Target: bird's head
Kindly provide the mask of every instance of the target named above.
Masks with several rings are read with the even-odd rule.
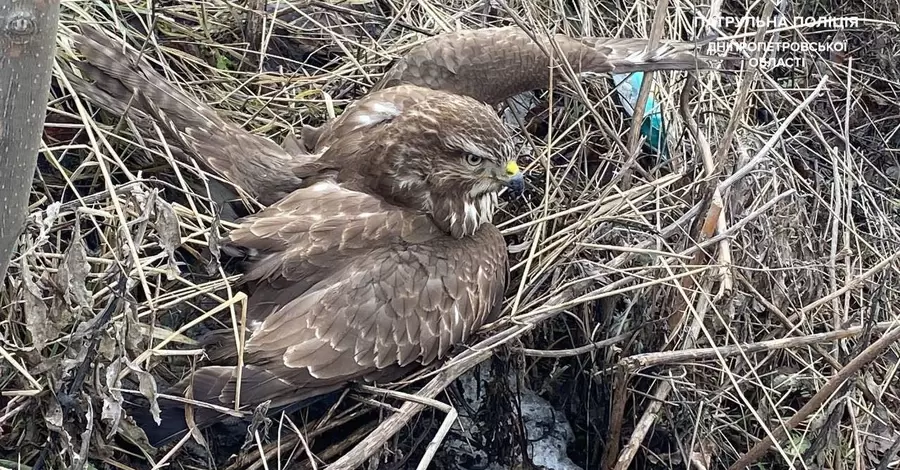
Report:
[[[360,126],[358,138],[335,140],[335,147],[353,140],[360,152],[352,171],[363,174],[368,186],[381,196],[399,205],[428,212],[439,226],[455,237],[471,235],[483,224],[491,221],[497,206],[498,194],[504,187],[519,195],[524,189],[523,176],[516,162],[510,134],[493,109],[469,97],[416,87],[402,86],[377,92],[359,101],[340,118],[350,121],[341,124],[365,123],[370,125]]]

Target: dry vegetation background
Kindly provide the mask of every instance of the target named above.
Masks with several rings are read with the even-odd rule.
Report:
[[[517,380],[489,382],[483,412],[497,427],[480,441],[501,468],[531,468],[520,459],[527,444],[516,399],[519,388],[535,390],[569,420],[575,434],[567,453],[581,468],[727,468],[743,457],[755,468],[897,468],[900,422],[898,359],[900,220],[898,6],[893,0],[832,2],[780,4],[784,16],[858,16],[861,23],[845,30],[787,27],[767,34],[764,40],[821,43],[845,39],[849,49],[843,56],[805,52],[801,69],[754,70],[729,60],[725,72],[703,72],[688,95],[686,74],[658,75],[671,133],[669,162],[629,158],[627,128],[607,78],[552,83],[552,91],[535,92],[519,125],[530,186],[524,198],[507,204],[500,219],[512,249],[513,277],[503,321],[484,331],[480,348],[462,349],[447,369],[397,389],[414,394],[422,385],[439,401],[462,407],[454,386],[439,394],[435,390],[492,353],[491,376],[513,374]],[[303,123],[317,125],[369,90],[393,58],[430,33],[518,22],[539,32],[548,28],[576,36],[648,36],[657,12],[667,39],[691,39],[694,11],[709,12],[709,6],[676,0],[658,3],[534,0],[501,2],[365,0],[283,3],[172,0],[145,2],[64,0],[52,94],[29,219],[0,298],[0,458],[8,468],[150,468],[152,461],[180,468],[213,468],[195,448],[153,455],[122,443],[122,436],[137,439],[135,427],[121,415],[122,402],[177,380],[200,356],[190,339],[211,320],[229,324],[245,298],[228,287],[237,278],[209,252],[228,223],[217,221],[203,173],[191,164],[175,161],[152,132],[139,133],[132,121],[100,112],[73,88],[72,37],[76,23],[93,23],[136,45],[168,80],[255,132],[280,140]],[[352,447],[392,412],[360,413],[377,400],[399,407],[404,401],[369,395],[367,401],[307,427],[302,441],[286,423],[278,441],[254,440],[237,459],[219,459],[216,468],[308,468],[307,445],[319,454],[318,469]],[[414,417],[376,456],[368,468],[414,468],[447,413],[430,409]],[[717,2],[722,16],[763,15],[762,2]],[[462,468],[448,452],[438,450],[433,468]],[[260,452],[276,457],[264,467]]]

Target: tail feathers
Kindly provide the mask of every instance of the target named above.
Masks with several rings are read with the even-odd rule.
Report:
[[[248,414],[258,406],[267,402],[271,403],[269,413],[290,409],[294,410],[318,401],[326,395],[342,388],[341,384],[305,389],[290,383],[267,370],[256,366],[244,366],[241,378],[241,410]],[[191,376],[167,390],[167,395],[180,396],[190,387],[193,400],[231,409],[234,405],[236,391],[235,366],[208,366],[196,370]],[[159,447],[182,438],[190,431],[185,414],[187,403],[161,398],[157,401],[160,407],[160,423],[157,424],[147,406],[135,406],[129,411],[134,420],[144,431],[151,445]],[[192,409],[194,426],[201,431],[219,423],[241,423],[242,428],[237,432],[244,433],[247,428],[243,418],[235,417],[212,408],[194,405]]]
[[[158,402],[160,409],[160,423],[157,424],[147,406],[136,406],[128,411],[135,422],[145,433],[151,446],[158,448],[181,439],[189,432],[189,428],[186,417],[185,403],[161,398]],[[203,430],[217,422],[225,416],[208,408],[192,407],[195,424],[199,430]]]
[[[209,407],[188,405],[184,402],[165,398],[158,398],[160,410],[160,423],[156,422],[148,406],[135,406],[130,411],[131,416],[144,431],[151,445],[158,447],[182,438],[189,430],[186,414],[186,407],[191,406],[193,422],[198,430],[202,430],[230,416]],[[221,392],[231,378],[233,367],[214,366],[201,368],[190,377],[167,389],[165,394],[173,396],[186,396],[185,391],[190,387],[191,400],[222,406],[228,406],[219,399]]]
[[[161,398],[159,404],[161,409],[159,425],[157,424],[146,406],[135,406],[129,409],[129,413],[137,424],[144,432],[153,447],[158,448],[180,440],[190,432],[186,417],[185,403]],[[194,422],[199,432],[212,428],[216,430],[215,434],[222,442],[240,442],[244,440],[248,427],[251,423],[251,417],[235,417],[207,408],[192,406]],[[330,392],[269,410],[268,416],[277,416],[280,412],[291,413],[302,409],[306,409],[306,419],[313,420],[323,416],[337,401],[340,396],[340,392]]]
[[[155,422],[147,406],[134,406],[129,409],[129,413],[148,438],[148,442],[155,448],[159,448],[182,439],[189,431],[185,413],[185,405],[181,402],[160,398],[159,403],[161,410],[159,425]],[[243,442],[252,417],[240,418],[216,412],[207,408],[192,407],[196,427],[201,431],[213,428],[220,441],[229,442]],[[333,392],[296,402],[292,404],[269,410],[268,416],[276,416],[280,413],[291,413],[305,408],[305,419],[314,420],[324,415],[338,400],[341,394]]]
[[[237,356],[237,349],[235,345],[235,339],[234,330],[225,328],[227,329],[217,329],[209,331],[198,340],[199,344],[204,350],[208,359],[212,364],[221,365],[233,362]]]

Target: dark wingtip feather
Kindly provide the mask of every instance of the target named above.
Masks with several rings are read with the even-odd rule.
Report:
[[[155,421],[148,407],[145,403],[133,406],[128,409],[129,414],[138,426],[143,430],[152,446],[158,448],[183,437],[189,431],[184,412],[184,406],[179,402],[163,399],[158,400],[161,412],[160,416],[161,420],[159,426]]]
[[[146,404],[136,405],[128,407],[128,413],[139,427],[144,431],[150,445],[158,449],[181,439],[189,432],[183,403],[173,400],[159,399],[161,424],[156,423]],[[201,431],[212,428],[220,441],[240,442],[246,433],[250,419],[227,416],[207,408],[193,407],[196,424]],[[292,413],[303,409],[307,409],[307,419],[316,419],[324,415],[339,399],[341,392],[331,392],[271,410],[267,415],[272,416],[282,412]]]

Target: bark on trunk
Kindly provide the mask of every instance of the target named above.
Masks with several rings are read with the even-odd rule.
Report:
[[[52,67],[55,51],[59,6],[59,0],[0,0],[0,169],[3,173],[0,177],[0,283],[4,280],[12,254],[23,225],[45,119]]]

